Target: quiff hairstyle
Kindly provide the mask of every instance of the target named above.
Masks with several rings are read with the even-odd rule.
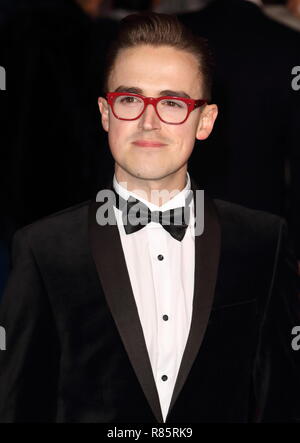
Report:
[[[203,97],[196,97],[211,101],[212,76],[213,60],[211,51],[206,40],[194,34],[180,22],[177,16],[150,12],[152,13],[144,13],[128,15],[120,22],[119,29],[116,37],[112,42],[107,53],[104,74],[104,93],[108,92],[108,81],[117,56],[120,50],[136,47],[140,45],[167,46],[186,51],[194,55],[198,61],[199,71],[202,76],[203,84]]]

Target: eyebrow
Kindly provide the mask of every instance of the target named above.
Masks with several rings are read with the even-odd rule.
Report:
[[[159,93],[159,96],[168,96],[181,97],[190,99],[190,96],[186,93],[182,91],[164,90]],[[116,88],[114,92],[125,92],[132,93],[136,94],[143,95],[143,90],[139,88],[135,87],[129,87],[121,85],[117,88]]]

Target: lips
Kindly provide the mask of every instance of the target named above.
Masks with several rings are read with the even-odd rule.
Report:
[[[137,140],[133,142],[134,145],[142,147],[154,147],[152,148],[158,147],[162,147],[167,145],[165,144],[157,141],[145,140]]]

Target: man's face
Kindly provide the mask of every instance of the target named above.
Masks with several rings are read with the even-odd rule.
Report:
[[[212,128],[217,112],[215,105],[205,107],[206,111],[202,108],[198,108],[191,112],[186,122],[179,125],[173,125],[162,122],[157,115],[153,106],[148,104],[144,113],[138,120],[126,121],[117,119],[113,114],[105,99],[99,98],[99,105],[103,127],[108,132],[110,149],[117,165],[118,169],[122,171],[122,179],[128,175],[139,179],[152,180],[160,180],[186,167],[194,146],[195,138],[203,139],[208,136]],[[142,45],[135,48],[124,49],[119,52],[108,82],[109,91],[137,93],[149,97],[158,97],[163,95],[182,96],[198,99],[205,99],[202,94],[202,84],[196,57],[190,53],[167,46],[154,47],[149,45]],[[145,141],[161,143],[161,146],[140,146]]]

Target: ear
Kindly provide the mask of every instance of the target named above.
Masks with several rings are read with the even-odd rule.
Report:
[[[217,105],[213,104],[209,105],[207,105],[202,109],[196,135],[197,140],[205,140],[210,134],[213,128],[215,120],[216,120],[218,113],[218,109]]]
[[[108,132],[109,128],[109,106],[107,102],[107,100],[102,97],[99,97],[98,100],[98,104],[101,115],[101,118],[103,129]]]

